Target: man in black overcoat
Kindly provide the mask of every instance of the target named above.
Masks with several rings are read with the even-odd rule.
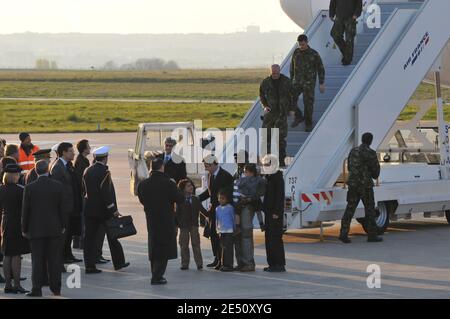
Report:
[[[164,161],[160,158],[154,158],[151,164],[151,170],[149,178],[141,182],[138,186],[138,196],[141,203],[144,207],[147,221],[149,253],[149,259],[151,263],[152,276],[151,285],[157,285],[166,284],[167,280],[164,277],[168,261],[177,258],[177,246],[176,237],[175,214],[174,207],[175,203],[182,203],[185,199],[184,194],[178,189],[176,185],[164,172]]]

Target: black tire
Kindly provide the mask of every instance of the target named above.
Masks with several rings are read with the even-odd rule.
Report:
[[[445,214],[447,220],[450,225],[450,211],[446,211]]]
[[[390,220],[390,215],[394,213],[395,213],[395,206],[391,203],[387,203],[381,202],[379,205],[378,209],[376,211],[376,218],[377,234],[379,235],[383,235],[389,226]],[[368,232],[367,228],[366,219],[364,218],[357,218],[357,221],[361,224],[363,228],[366,233]]]

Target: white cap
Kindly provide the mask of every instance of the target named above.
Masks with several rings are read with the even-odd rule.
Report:
[[[56,143],[58,144],[53,145],[51,148],[52,151],[57,152],[58,147],[60,143]]]
[[[101,146],[103,147],[96,148],[93,152],[94,157],[98,157],[107,156],[110,150],[110,147],[108,146]]]

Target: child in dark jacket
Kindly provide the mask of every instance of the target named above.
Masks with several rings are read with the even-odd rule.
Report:
[[[176,212],[176,218],[178,226],[180,230],[179,239],[179,244],[181,252],[181,270],[185,270],[189,269],[190,254],[189,247],[189,240],[190,240],[196,265],[198,270],[203,269],[203,262],[200,245],[199,224],[199,214],[207,214],[206,210],[203,206],[198,197],[194,196],[194,185],[190,179],[182,179],[178,185],[179,189],[183,191],[185,195],[185,201],[183,204],[177,205]]]

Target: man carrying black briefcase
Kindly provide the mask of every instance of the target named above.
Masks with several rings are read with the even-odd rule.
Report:
[[[96,247],[96,239],[99,227],[103,226],[108,230],[107,221],[121,216],[118,211],[114,186],[107,166],[109,147],[100,147],[93,151],[94,159],[94,163],[84,172],[83,179],[86,200],[85,207],[85,232],[84,253],[85,267],[86,274],[92,274],[99,273],[102,271],[96,268],[96,263],[98,247]],[[113,238],[107,230],[107,238],[115,271],[130,266],[125,260],[123,249],[117,238]]]

